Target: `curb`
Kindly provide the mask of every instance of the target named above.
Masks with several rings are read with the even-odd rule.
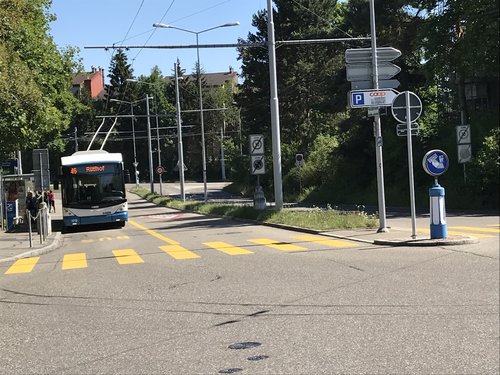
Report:
[[[29,257],[41,255],[49,252],[58,248],[62,241],[62,237],[61,232],[55,232],[54,236],[51,243],[43,247],[32,250],[7,258],[0,259],[0,263],[9,262],[11,261]]]
[[[374,240],[373,244],[377,245],[394,246],[411,246],[418,247],[441,246],[466,245],[471,244],[476,244],[480,242],[478,238],[472,237],[455,238],[435,239],[411,240]]]

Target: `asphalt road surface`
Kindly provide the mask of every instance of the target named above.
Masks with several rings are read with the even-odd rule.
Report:
[[[65,234],[62,248],[39,257],[0,265],[0,374],[214,374],[221,373],[268,374],[499,374],[499,285],[498,218],[484,218],[478,231],[486,235],[479,245],[423,248],[382,247],[234,221],[180,212],[155,206],[130,194],[129,222],[124,229],[97,227]]]

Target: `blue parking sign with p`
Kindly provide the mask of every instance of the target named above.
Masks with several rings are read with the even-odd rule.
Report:
[[[352,95],[351,102],[353,106],[357,106],[364,105],[364,94],[362,93],[352,93]]]

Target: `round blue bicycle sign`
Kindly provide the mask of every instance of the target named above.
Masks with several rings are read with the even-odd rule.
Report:
[[[447,170],[449,165],[449,161],[448,157],[445,152],[441,150],[436,149],[427,152],[424,157],[422,162],[424,170],[430,175],[436,177],[434,176],[439,176],[443,174]]]

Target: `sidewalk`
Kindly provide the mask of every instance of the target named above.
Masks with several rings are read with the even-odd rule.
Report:
[[[388,232],[377,233],[377,229],[360,229],[325,231],[307,229],[277,224],[262,224],[266,225],[289,230],[327,236],[335,238],[383,246],[439,246],[462,245],[478,243],[480,241],[473,237],[454,235],[444,239],[430,239],[428,234],[423,234],[419,233],[416,239],[411,239],[411,228],[405,226],[407,219],[393,219],[388,223],[393,225]],[[32,246],[30,249],[29,236],[27,231],[17,231],[10,233],[0,231],[0,263],[7,262],[17,259],[26,257],[35,256],[57,249],[62,243],[61,227],[62,219],[62,210],[60,198],[60,191],[55,191],[56,207],[56,213],[51,213],[52,227],[52,234],[48,236],[44,243],[40,245],[40,238],[34,229],[32,240]],[[418,220],[425,221],[421,216]]]

